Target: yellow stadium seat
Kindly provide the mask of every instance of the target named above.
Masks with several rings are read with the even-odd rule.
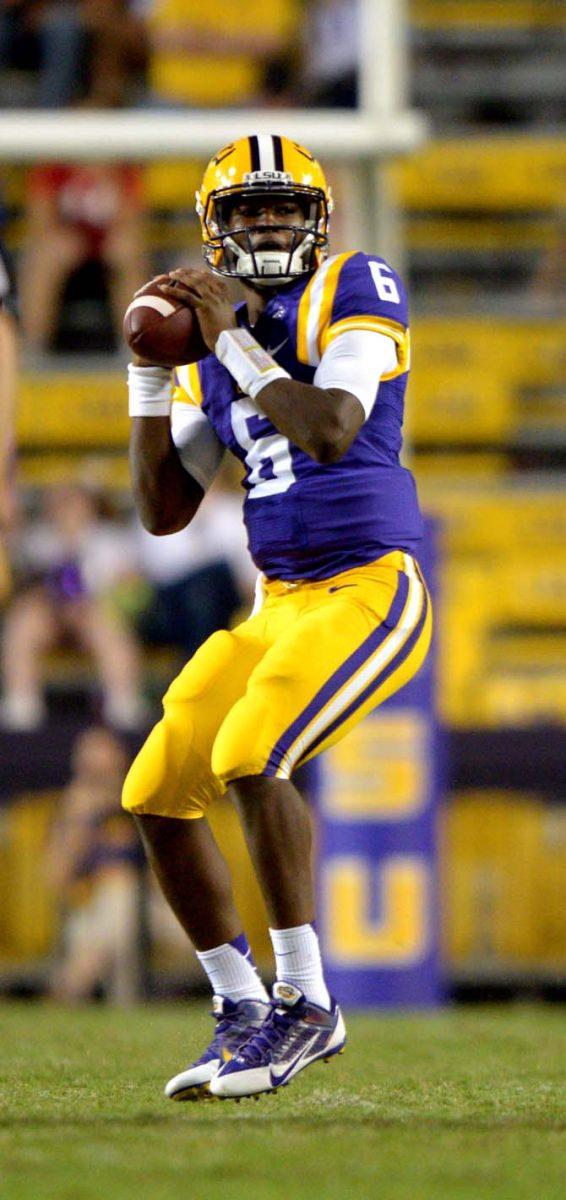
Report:
[[[175,161],[156,162],[147,165],[145,169],[145,186],[148,203],[152,208],[169,209],[186,209],[193,213],[195,208],[195,192],[200,186],[205,163],[199,160],[191,160]]]
[[[51,951],[56,928],[56,902],[42,867],[44,847],[49,826],[54,814],[57,797],[56,793],[39,793],[15,800],[4,812],[0,861],[0,958],[9,961],[40,958]]]
[[[24,375],[21,383],[17,419],[18,444],[24,448],[69,446],[94,448],[99,447],[123,447],[127,445],[129,430],[124,372],[62,372],[42,375]]]
[[[388,167],[390,181],[397,190],[401,202],[408,210],[459,209],[558,210],[563,205],[566,162],[566,141],[559,137],[533,137],[508,135],[503,137],[434,140],[407,159],[397,161]]]
[[[501,606],[505,614],[505,620],[510,623],[557,626],[566,623],[566,551],[558,552],[529,546],[528,551],[503,557],[498,563],[496,569],[496,584],[502,595]]]
[[[559,387],[545,389],[537,389],[533,392],[522,392],[517,407],[517,424],[520,438],[528,444],[535,445],[541,441],[546,445],[561,446],[564,433],[564,390]]]
[[[566,631],[557,631],[543,628],[533,631],[530,627],[527,631],[515,629],[499,629],[490,636],[490,661],[495,670],[506,669],[511,671],[518,670],[530,670],[535,663],[540,670],[553,670],[560,671],[566,664]]]
[[[47,958],[52,951],[58,926],[58,902],[49,885],[42,867],[46,837],[55,813],[60,793],[35,793],[17,798],[4,813],[2,835],[0,842],[0,965]],[[262,965],[271,966],[271,947],[267,931],[267,917],[234,807],[228,800],[222,799],[212,806],[210,815],[213,828],[231,869],[236,900],[258,962]]]
[[[528,220],[514,214],[498,214],[497,220],[487,215],[479,219],[476,213],[473,218],[462,214],[441,217],[434,209],[430,214],[410,213],[406,223],[406,234],[409,251],[415,253],[426,251],[441,255],[467,252],[471,254],[501,252],[520,252],[541,254],[555,247],[557,242],[555,214],[548,214]]]
[[[126,451],[105,454],[98,451],[91,454],[70,451],[66,453],[51,452],[30,455],[22,455],[18,468],[18,479],[25,488],[42,488],[61,483],[76,482],[98,490],[103,489],[105,493],[131,494],[131,481]]]
[[[9,208],[19,207],[24,204],[25,194],[26,168],[18,164],[4,163],[2,167],[0,186],[1,195],[3,204]]]
[[[481,681],[474,713],[476,723],[481,726],[496,728],[502,726],[529,726],[533,724],[564,723],[566,719],[566,674],[563,663],[561,668],[540,668],[535,664],[521,672],[504,668],[489,671]]]
[[[493,373],[506,380],[534,387],[549,386],[563,381],[566,364],[566,320],[545,321],[534,319],[518,319],[514,321],[481,317],[442,317],[418,317],[412,324],[413,375],[442,367],[452,370],[459,368],[464,375],[471,372],[479,379]]]
[[[443,365],[440,361],[435,365],[430,364],[425,368],[421,363],[415,368],[409,389],[410,425],[412,439],[420,443],[447,443],[451,444],[477,442],[503,443],[508,439],[513,423],[513,394],[509,387],[505,388],[494,373],[487,374],[483,365],[474,371],[472,366],[467,372],[462,363]]]
[[[419,488],[419,493],[426,509],[429,509],[428,496],[436,496],[451,484],[454,489],[461,488],[463,481],[468,487],[489,483],[501,485],[508,471],[508,465],[505,453],[492,451],[478,452],[462,450],[453,452],[443,451],[441,455],[433,450],[420,449],[415,453],[411,466]]]
[[[566,807],[557,805],[544,809],[542,816],[542,840],[544,868],[541,873],[538,890],[538,927],[540,938],[539,958],[545,969],[559,974],[564,972],[564,898],[566,894]]]
[[[539,389],[560,389],[566,366],[566,321],[515,321],[462,317],[419,317],[413,324],[413,365],[408,397],[411,438],[416,441],[450,443],[490,442],[497,445],[510,439],[511,432],[523,424],[524,395]],[[559,395],[552,408],[554,421],[559,419]],[[536,408],[531,418],[536,419]]]
[[[410,0],[409,14],[411,23],[420,28],[441,28],[449,26],[459,29],[481,26],[489,28],[522,27],[530,28],[543,25],[558,28],[566,24],[566,14],[562,0],[507,0],[503,3],[495,3],[490,0],[440,0]]]
[[[484,666],[484,649],[493,614],[493,594],[489,585],[489,575],[485,566],[477,562],[454,563],[448,562],[443,566],[441,562],[436,610],[436,625],[439,648],[437,693],[440,716],[445,723],[460,726],[472,725],[479,720],[481,709],[480,687]]]
[[[535,552],[540,551],[549,555],[564,545],[566,537],[566,498],[555,488],[527,491],[503,487],[496,481],[492,484],[459,480],[459,485],[426,474],[421,481],[421,498],[426,511],[441,522],[443,550],[452,558],[488,555],[491,562],[516,551],[523,552],[526,547]]]
[[[566,642],[556,631],[566,624],[566,557],[560,543],[560,523],[553,519],[549,496],[536,514],[538,496],[520,496],[515,508],[512,497],[486,497],[464,488],[457,493],[446,490],[444,509],[438,505],[432,510],[441,520],[439,588],[436,606],[436,619],[440,650],[438,695],[442,720],[459,727],[566,720]],[[531,524],[521,525],[521,512],[527,511],[531,500],[536,512]],[[545,518],[549,518],[549,539],[540,538],[532,531],[545,529]],[[563,505],[562,526],[566,515]]]
[[[486,668],[481,687],[481,700],[485,724],[492,726],[502,723],[524,725],[536,722],[558,722],[566,720],[566,634],[560,635],[542,628],[537,635],[517,629],[495,627],[488,634],[485,658]]]
[[[445,945],[450,966],[475,973],[479,971],[503,974],[521,968],[534,970],[544,954],[540,916],[539,889],[544,870],[542,831],[544,811],[541,801],[535,796],[493,792],[470,792],[453,796],[443,815],[443,898]],[[563,943],[562,960],[566,967],[566,954]]]
[[[254,52],[254,37],[261,26],[262,33],[272,36],[274,53],[291,38],[298,18],[297,0],[272,0],[268,6],[261,0],[234,0],[228,5],[222,0],[207,0],[206,4],[192,6],[188,14],[186,0],[156,0],[152,6],[151,23],[155,33],[154,46],[149,65],[149,83],[155,94],[172,103],[199,107],[235,106],[256,101],[262,90],[262,56]],[[192,32],[193,48],[189,51],[178,44],[187,26]],[[234,49],[222,46],[222,37],[233,37]],[[240,41],[247,34],[250,44],[243,49]]]

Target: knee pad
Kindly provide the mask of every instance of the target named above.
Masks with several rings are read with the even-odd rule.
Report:
[[[225,787],[234,779],[263,773],[271,751],[270,737],[272,733],[268,715],[259,702],[254,703],[254,698],[248,695],[240,700],[230,711],[220,727],[212,748],[211,764],[213,773]]]
[[[193,749],[190,725],[184,722],[182,729],[166,715],[154,728],[130,768],[123,787],[122,806],[133,814],[147,814],[183,818],[201,817],[210,803],[223,790],[212,774],[210,766]]]

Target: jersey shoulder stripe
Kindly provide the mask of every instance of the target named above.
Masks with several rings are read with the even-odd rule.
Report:
[[[297,322],[297,357],[300,362],[314,366],[319,364],[322,352],[322,336],[331,316],[334,299],[341,271],[346,261],[357,252],[353,251],[329,257],[313,275],[304,291],[299,304]]]
[[[322,337],[322,349],[341,333],[356,330],[371,330],[392,338],[395,344],[397,361],[396,367],[382,377],[385,382],[405,373],[409,369],[410,357],[407,298],[401,278],[387,262],[378,256],[358,252],[348,258],[340,274],[330,317]]]
[[[357,251],[350,251],[327,259],[311,278],[299,301],[297,320],[297,361],[317,367],[328,344],[342,333],[354,330],[379,332],[394,339],[397,355],[397,367],[382,378],[388,380],[407,372],[410,364],[410,342],[407,321],[406,298],[401,280],[383,260]]]
[[[382,381],[392,380],[410,369],[410,330],[399,323],[387,318],[374,316],[370,314],[345,318],[329,326],[322,335],[321,348],[323,353],[331,342],[342,334],[352,330],[373,331],[390,337],[395,341],[397,358],[397,365],[395,369],[381,376]]]
[[[174,374],[174,384],[173,401],[191,405],[201,409],[203,401],[203,394],[198,362],[176,367]]]

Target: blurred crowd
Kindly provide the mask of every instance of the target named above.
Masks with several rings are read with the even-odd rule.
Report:
[[[77,164],[49,162],[18,172],[16,214],[9,198],[10,181],[0,184],[0,741],[18,736],[46,746],[67,712],[73,715],[73,742],[69,749],[69,777],[41,834],[42,878],[38,885],[55,934],[43,987],[56,999],[71,1003],[101,995],[117,1003],[133,1000],[141,987],[140,951],[147,922],[163,947],[179,936],[157,894],[147,889],[137,837],[131,821],[120,813],[121,786],[135,743],[159,713],[158,697],[169,679],[215,629],[230,626],[251,607],[256,574],[247,552],[237,477],[224,468],[190,530],[159,539],[146,534],[135,515],[126,486],[114,489],[83,481],[79,470],[47,467],[39,483],[16,482],[15,427],[19,357],[25,369],[49,375],[49,362],[117,351],[122,365],[121,319],[134,291],[158,268],[147,224],[146,174],[138,165],[98,162]],[[357,92],[357,0],[274,0],[267,8],[258,0],[210,1],[206,6],[187,0],[7,0],[0,8],[0,109],[162,109],[267,105],[355,105]],[[0,923],[0,959],[10,943],[9,918]],[[24,918],[14,915],[14,939],[25,939]],[[6,208],[8,251],[2,241],[2,209]],[[152,662],[160,679],[152,688]]]
[[[0,10],[0,108],[138,108],[179,109],[212,107],[355,105],[357,96],[358,0],[276,0],[266,9],[259,0],[237,0],[228,6],[216,1],[204,7],[192,0],[7,0]],[[65,337],[60,314],[75,298],[105,302],[107,322],[98,344],[120,346],[122,314],[133,292],[148,276],[151,266],[145,218],[147,205],[142,171],[132,164],[116,165],[100,162],[88,164],[53,163],[38,165],[24,175],[18,205],[22,212],[24,235],[17,238],[21,323],[25,349],[37,352],[96,348],[96,339]],[[0,176],[0,230],[4,187]]]
[[[46,109],[73,105],[100,107],[125,105],[190,106],[266,105],[277,100],[299,105],[326,104],[350,105],[356,104],[357,0],[275,0],[267,7],[258,0],[234,0],[229,5],[213,0],[205,6],[190,0],[5,0],[0,18],[0,99],[2,107],[29,105]]]
[[[255,575],[247,550],[239,500],[230,479],[221,475],[189,530],[158,539],[146,533],[135,515],[112,512],[107,498],[78,483],[58,483],[41,490],[35,502],[16,514],[6,540],[11,577],[4,609],[0,664],[0,728],[15,731],[39,730],[49,717],[45,691],[57,660],[67,651],[86,660],[95,683],[91,701],[92,712],[116,729],[133,731],[145,728],[154,714],[144,692],[142,661],[144,649],[166,646],[177,653],[179,667],[215,629],[227,627],[252,604]]]
[[[0,741],[48,739],[66,705],[81,717],[74,731],[68,780],[40,837],[48,848],[44,883],[56,900],[58,933],[46,985],[53,996],[72,1001],[100,993],[124,1002],[140,989],[139,951],[148,918],[174,944],[176,934],[155,897],[144,915],[141,859],[130,823],[119,814],[119,793],[134,742],[159,713],[158,697],[177,669],[213,630],[234,623],[251,602],[256,577],[245,544],[238,479],[224,468],[190,530],[159,539],[144,532],[133,511],[125,472],[110,486],[55,444],[25,443],[16,476],[15,416],[19,377],[35,384],[34,403],[49,408],[54,373],[123,371],[122,315],[135,289],[156,272],[201,259],[192,199],[203,164],[98,163],[48,163],[0,168]],[[505,723],[528,729],[541,722],[557,727],[566,710],[557,667],[564,650],[564,559],[558,545],[564,438],[558,427],[563,396],[563,332],[566,254],[563,187],[565,22],[560,3],[486,6],[410,0],[410,103],[427,111],[432,139],[412,159],[392,165],[383,194],[396,195],[404,229],[415,338],[411,427],[415,468],[425,506],[443,521],[439,671],[442,717],[448,727],[489,731]],[[207,0],[6,0],[0,8],[0,110],[120,109],[188,111],[204,108],[357,106],[360,9],[359,0]],[[362,214],[367,199],[354,196],[354,175],[329,164],[338,201],[332,249],[342,249],[340,220],[350,201]],[[124,445],[101,437],[98,452],[112,464]],[[72,383],[58,408],[73,403]]]
[[[16,271],[4,247],[0,264],[0,352],[2,359],[0,461],[0,515],[3,526],[0,584],[4,595],[0,663],[0,727],[14,731],[39,729],[48,716],[49,663],[71,650],[90,661],[99,684],[98,713],[115,728],[140,729],[151,715],[143,694],[142,647],[172,645],[188,657],[212,629],[229,622],[248,600],[254,581],[244,541],[235,484],[219,484],[189,532],[158,540],[144,534],[130,511],[112,514],[109,500],[71,482],[25,492],[16,500],[13,451],[17,345],[26,362],[40,363],[51,353],[121,348],[121,319],[133,293],[155,268],[148,239],[143,172],[133,164],[59,163],[38,164],[23,173],[21,201],[23,235],[17,242]],[[184,0],[7,0],[0,11],[0,106],[48,109],[281,104],[333,104],[349,106],[356,104],[357,0],[275,0],[267,9],[257,0],[202,5]],[[65,316],[76,298],[99,304],[82,337],[65,328]]]

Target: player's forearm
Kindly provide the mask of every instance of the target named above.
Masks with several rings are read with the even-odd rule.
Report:
[[[132,417],[130,440],[130,467],[134,497],[139,516],[145,528],[154,535],[164,535],[182,530],[194,517],[204,495],[202,488],[183,468],[172,439],[169,417]]]
[[[364,419],[362,404],[351,393],[335,388],[324,389],[295,380],[283,369],[257,341],[252,332],[244,328],[233,329],[226,327],[214,339],[215,355],[230,373],[244,394],[249,395],[280,432],[317,462],[323,464],[332,463],[340,459],[350,446]],[[209,345],[213,337],[214,319],[205,339]],[[201,312],[199,308],[199,319],[202,328]]]
[[[345,392],[335,389],[326,390],[288,378],[280,378],[265,386],[256,398],[257,405],[287,439],[303,450],[318,463],[326,464],[338,461],[348,449],[363,421],[363,410],[356,398]]]

